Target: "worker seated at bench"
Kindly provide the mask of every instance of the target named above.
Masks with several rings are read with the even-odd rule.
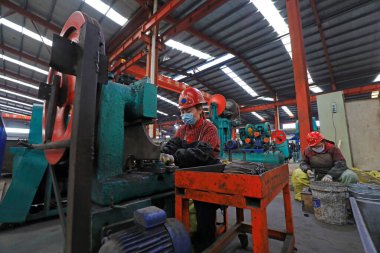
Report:
[[[303,184],[304,186],[308,186],[309,182],[305,183],[305,179],[313,178],[317,181],[321,180],[322,181],[332,182],[333,181],[340,182],[347,185],[359,182],[357,174],[349,169],[346,164],[346,161],[339,148],[335,146],[334,142],[325,139],[323,135],[315,131],[309,133],[307,137],[308,147],[304,150],[300,167],[293,171],[292,178],[293,187],[299,184]]]
[[[206,120],[203,112],[202,105],[206,102],[201,92],[197,89],[188,86],[180,95],[179,100],[179,107],[182,119],[185,125],[180,126],[175,135],[162,149],[162,153],[160,159],[163,163],[174,163],[181,168],[210,165],[220,163],[218,158],[220,150],[220,143],[216,127],[210,121]],[[194,201],[196,211],[197,229],[193,242],[196,252],[201,252],[211,245],[215,241],[216,229],[215,223],[216,221],[216,211],[219,207],[219,205],[197,201]]]

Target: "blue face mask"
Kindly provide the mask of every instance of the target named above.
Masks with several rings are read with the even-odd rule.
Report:
[[[192,113],[185,113],[181,115],[183,122],[188,125],[194,125],[196,122],[194,117]]]
[[[322,153],[324,150],[325,146],[324,145],[318,148],[312,148],[313,151],[317,153]]]

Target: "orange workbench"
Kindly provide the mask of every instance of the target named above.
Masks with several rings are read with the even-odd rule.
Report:
[[[252,233],[253,249],[254,253],[265,253],[269,252],[269,238],[285,241],[281,252],[293,252],[295,243],[294,236],[294,230],[292,217],[291,200],[289,185],[289,176],[288,165],[286,164],[281,166],[274,168],[260,175],[237,174],[233,174],[214,172],[203,172],[190,169],[177,170],[175,173],[175,215],[177,219],[183,222],[189,231],[189,199],[228,206],[236,207],[237,223],[220,236],[215,243],[208,248],[205,252],[222,252],[222,250],[232,239],[240,233]],[[286,225],[286,231],[281,231],[268,229],[266,207],[282,190],[283,194]],[[251,220],[252,224],[245,223],[244,218],[243,209],[249,209],[251,212]]]

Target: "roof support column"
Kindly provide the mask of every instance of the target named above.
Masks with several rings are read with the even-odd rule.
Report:
[[[280,123],[279,118],[279,111],[278,106],[275,106],[274,111],[274,126],[275,130],[279,130],[280,127],[279,126]]]
[[[311,131],[311,107],[309,89],[307,74],[305,51],[304,47],[302,27],[300,12],[299,0],[286,0],[286,5],[289,27],[291,42],[292,52],[293,68],[295,85],[296,95],[296,99],[300,131],[301,151],[302,151],[307,147],[307,143],[306,139],[307,133]]]

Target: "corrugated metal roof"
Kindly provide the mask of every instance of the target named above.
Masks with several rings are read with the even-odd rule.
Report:
[[[249,0],[230,0],[194,24],[192,29],[236,52],[251,65],[278,95],[280,100],[295,97],[292,61],[276,32],[270,24]],[[360,0],[321,0],[315,1],[325,38],[336,84],[338,90],[370,84],[380,72],[380,46],[378,42],[380,35],[380,1]],[[173,69],[178,72],[195,71],[195,77],[188,77],[182,80],[190,85],[211,93],[221,93],[227,98],[235,99],[240,105],[248,106],[269,103],[251,96],[238,85],[219,68],[224,65],[228,66],[260,96],[271,96],[270,92],[248,68],[236,57],[203,71],[198,72],[196,68],[207,61],[168,47],[160,55],[160,66],[166,70]],[[123,28],[80,0],[13,0],[11,2],[61,28],[72,11],[80,10],[97,19],[102,26],[106,41],[109,42],[121,32]],[[325,91],[331,91],[330,77],[313,11],[309,0],[300,0],[306,57],[308,69],[315,83]],[[0,43],[48,63],[51,48],[0,24]],[[192,31],[186,30],[175,35],[172,39],[202,51],[214,57],[219,57],[227,54],[225,50],[199,38]],[[52,31],[11,10],[1,5],[0,14],[9,20],[52,40]],[[8,71],[37,83],[46,80],[45,75],[3,60],[0,63],[0,71]],[[101,0],[129,19],[142,8],[138,1]],[[180,20],[207,2],[207,0],[198,1],[186,0],[176,10],[171,13],[171,17]],[[0,85],[35,96],[38,91],[4,80],[0,80]],[[178,114],[177,107],[158,99],[158,109],[171,115]],[[278,0],[273,2],[287,23],[285,0]],[[130,57],[145,47],[139,42],[125,52],[123,56]],[[43,69],[47,67],[4,51],[3,54]],[[178,94],[159,88],[159,94],[173,101],[177,100]],[[260,120],[251,114],[242,114],[243,122],[256,123]],[[172,25],[165,20],[160,23],[160,34],[164,34]],[[268,120],[273,121],[273,110],[257,112]],[[280,108],[280,120],[284,122],[293,120]],[[357,99],[370,98],[369,93],[350,97],[349,99]],[[167,76],[176,77],[176,73],[161,71]],[[296,106],[288,106],[293,113],[297,115]],[[318,113],[314,102],[312,108],[313,116]],[[13,95],[0,93],[0,95],[14,98]],[[158,115],[162,121],[165,116]],[[21,102],[26,99],[16,98]],[[158,1],[163,4],[169,1]]]

